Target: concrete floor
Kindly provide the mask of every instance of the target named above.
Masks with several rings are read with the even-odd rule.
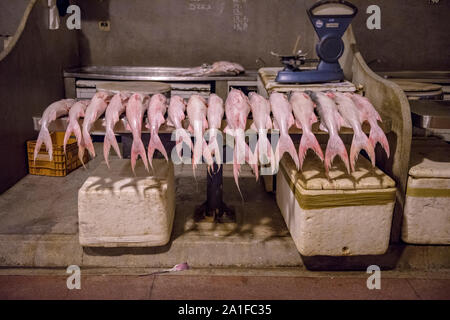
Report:
[[[176,214],[170,243],[166,246],[149,248],[81,248],[78,243],[78,223],[77,200],[78,190],[93,170],[102,163],[102,144],[96,142],[97,157],[89,162],[86,170],[80,168],[65,177],[61,178],[28,175],[0,197],[0,265],[12,267],[61,267],[74,264],[90,267],[170,267],[177,263],[188,261],[193,267],[224,266],[267,267],[282,266],[302,266],[302,260],[296,249],[277,206],[273,194],[265,192],[262,181],[256,182],[248,166],[244,166],[240,181],[241,188],[245,202],[242,202],[232,177],[232,167],[227,165],[224,170],[224,201],[236,210],[237,223],[233,225],[196,224],[193,220],[194,208],[205,200],[206,192],[206,167],[197,168],[197,183],[193,178],[191,165],[175,165],[176,187]]]
[[[151,299],[174,300],[181,299],[185,300],[200,299],[205,300],[250,299],[254,300],[329,299],[350,299],[354,300],[391,299],[420,300],[435,299],[450,300],[450,279],[410,278],[382,277],[380,290],[369,290],[366,284],[367,278],[359,276],[336,277],[326,276],[317,277],[305,276],[286,276],[198,275],[181,274],[179,275],[152,275],[148,276],[116,275],[91,275],[81,276],[81,290],[68,290],[66,284],[67,276],[52,275],[20,275],[0,276],[0,299]]]
[[[177,206],[171,241],[166,246],[151,248],[81,248],[78,242],[77,191],[95,168],[101,164],[103,158],[99,156],[89,162],[87,171],[81,168],[63,178],[54,178],[28,175],[0,197],[0,299],[32,299],[51,298],[64,299],[121,298],[156,299],[375,299],[450,299],[450,258],[448,246],[392,246],[384,256],[335,258],[317,257],[316,265],[326,270],[337,269],[357,269],[363,271],[345,272],[314,272],[310,258],[300,256],[291,238],[272,194],[265,192],[262,182],[255,182],[249,167],[245,168],[240,179],[240,185],[246,202],[242,203],[232,178],[231,167],[224,170],[224,198],[237,212],[237,225],[225,226],[198,225],[193,222],[194,207],[204,202],[206,168],[201,168],[195,184],[190,166],[176,166],[176,198]],[[81,266],[83,274],[83,289],[69,291],[65,285],[65,268],[72,264]],[[368,290],[366,286],[367,274],[364,267],[375,263],[392,271],[382,271],[382,290]],[[193,269],[175,274],[138,276],[185,261]],[[97,153],[101,155],[101,144],[96,143]]]

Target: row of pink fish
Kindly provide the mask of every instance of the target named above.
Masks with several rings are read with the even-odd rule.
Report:
[[[234,137],[233,172],[237,188],[241,164],[246,163],[250,164],[258,180],[258,163],[268,158],[272,169],[276,167],[284,153],[289,153],[299,170],[301,169],[308,149],[312,150],[324,163],[327,174],[334,158],[338,156],[343,160],[349,172],[354,170],[356,161],[360,151],[364,149],[375,165],[374,147],[379,141],[389,157],[389,146],[385,135],[377,123],[381,118],[367,98],[352,93],[326,92],[291,92],[289,99],[283,93],[273,92],[268,100],[257,93],[250,93],[248,97],[240,90],[232,89],[229,93],[224,106],[223,99],[212,93],[207,101],[199,95],[192,95],[187,104],[180,96],[173,96],[168,103],[164,95],[156,94],[151,97],[137,93],[121,93],[110,95],[104,92],[99,92],[90,100],[76,101],[72,99],[64,99],[51,104],[44,112],[41,121],[41,128],[35,150],[35,159],[42,143],[45,143],[52,159],[52,145],[47,124],[59,117],[68,114],[68,125],[64,141],[64,148],[71,134],[75,134],[79,147],[79,156],[81,160],[86,148],[93,157],[95,152],[90,135],[91,125],[105,113],[106,126],[103,152],[107,165],[111,146],[121,156],[114,132],[114,127],[121,115],[125,113],[127,121],[127,128],[132,134],[131,163],[133,172],[139,155],[148,171],[148,161],[151,167],[154,151],[159,150],[168,159],[167,153],[158,135],[159,128],[166,122],[165,115],[167,110],[167,125],[176,128],[176,151],[180,159],[183,141],[193,152],[192,162],[194,171],[203,158],[210,168],[214,162],[222,163],[220,145],[217,138],[224,114],[227,122],[224,132]],[[320,129],[329,133],[329,139],[324,156],[321,148],[312,130],[312,125],[318,121],[315,110],[320,118]],[[258,139],[253,153],[245,140],[246,123],[251,110],[253,118],[251,128],[257,132]],[[347,151],[338,133],[342,126],[351,127],[354,132],[349,161]],[[298,152],[297,152],[288,130],[294,125],[303,130]],[[141,138],[143,118],[146,111],[148,120],[146,126],[150,131],[150,139],[147,153]],[[280,133],[278,143],[274,152],[266,133],[273,128],[278,129]],[[370,125],[370,136],[366,136],[361,127],[366,120]],[[186,112],[189,119],[189,134],[183,127],[182,123]],[[205,132],[209,128],[209,145],[205,139]],[[82,129],[79,124],[80,117],[84,117]],[[195,144],[192,143],[191,134],[195,139]]]

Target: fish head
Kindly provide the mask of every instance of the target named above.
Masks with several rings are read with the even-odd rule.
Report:
[[[162,94],[159,93],[152,95],[150,100],[150,104],[165,104],[167,100],[167,98]]]
[[[336,96],[341,96],[339,92],[333,92],[329,91],[325,93],[328,97],[332,99],[336,98]]]
[[[211,94],[209,97],[208,102],[209,105],[213,104],[216,105],[218,104],[223,105],[223,99],[219,97],[219,96],[215,94]]]
[[[186,108],[186,104],[183,98],[179,96],[173,96],[172,98],[171,96],[169,107],[170,105],[170,109],[174,109],[182,111],[184,114],[184,112]]]

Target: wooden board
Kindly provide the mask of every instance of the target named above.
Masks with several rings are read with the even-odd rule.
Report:
[[[49,126],[49,131],[65,131],[68,123],[67,117],[62,117],[52,122]],[[102,117],[93,124],[91,133],[96,134],[103,134],[105,131],[105,124],[106,122],[104,117]],[[115,126],[114,131],[117,134],[130,133],[130,131],[126,129],[126,118],[123,116]],[[386,132],[391,131],[391,123],[390,119],[385,119],[383,122],[379,123],[380,127]],[[168,124],[163,124],[160,128],[159,133],[171,134],[175,129],[166,125]],[[319,121],[312,125],[312,130],[314,134],[329,134],[319,129]],[[302,130],[294,126],[289,129],[289,134],[302,134]],[[36,131],[40,131],[40,126],[38,123],[41,117],[33,117],[34,127]],[[342,134],[353,134],[353,129],[342,127],[339,133]],[[370,127],[366,121],[362,127],[363,131],[368,134],[370,131]],[[145,126],[146,121],[145,118],[141,129],[143,133],[148,133],[149,131]],[[253,119],[247,119],[246,130],[250,129],[251,124],[253,123]],[[183,126],[186,130],[189,125],[189,120],[185,119],[183,122]],[[221,128],[222,132],[227,124],[226,120],[222,120]],[[275,132],[278,130],[269,130],[268,133]],[[82,119],[78,121],[82,126]]]
[[[274,91],[281,92],[300,91],[304,91],[308,90],[313,91],[324,91],[329,90],[336,91],[349,92],[353,92],[357,90],[354,84],[348,81],[338,82],[321,83],[309,84],[291,84],[279,83],[275,81],[277,74],[283,68],[262,68],[258,70],[258,74],[264,88],[269,94]]]

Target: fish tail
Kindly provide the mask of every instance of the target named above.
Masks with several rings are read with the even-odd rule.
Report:
[[[157,132],[158,131],[152,130],[150,137],[148,148],[148,159],[150,163],[150,165],[153,169],[152,162],[152,161],[155,150],[157,150],[161,152],[167,161],[168,161],[168,157],[165,149],[163,145]]]
[[[120,159],[121,157],[122,159],[115,135],[112,131],[107,129],[105,135],[103,147],[103,150],[105,161],[109,169],[109,162],[108,160],[111,147],[112,146],[116,152]]]
[[[83,158],[84,158],[85,148],[83,140],[82,142],[81,140],[78,146],[78,157],[84,168],[86,169],[86,168]]]
[[[148,164],[147,156],[146,153],[145,148],[142,141],[139,137],[137,138],[134,137],[133,139],[131,151],[131,164],[133,173],[135,173],[135,168],[138,157],[140,155],[142,159],[146,170],[149,171]]]
[[[35,147],[34,152],[34,163],[40,150],[42,144],[43,142],[46,147],[46,149],[49,155],[50,161],[54,160],[53,159],[53,146],[50,134],[47,128],[45,127],[41,127]]]
[[[336,156],[339,156],[343,161],[345,165],[348,172],[349,174],[350,172],[349,163],[347,151],[343,142],[337,133],[336,135],[331,135],[328,141],[325,154],[325,170],[328,176],[329,169],[331,168],[331,164]]]
[[[85,127],[84,129],[83,127],[83,135],[84,145],[92,157],[95,157],[95,151],[92,140],[90,134]]]
[[[376,143],[380,143],[382,147],[385,151],[387,155],[388,159],[390,155],[390,153],[389,144],[386,136],[382,129],[376,124],[371,124],[371,127],[369,136],[369,140],[375,149]]]
[[[74,130],[74,126],[71,121],[69,123],[64,136],[63,147],[64,154],[66,154],[66,146],[69,139],[71,135]],[[77,140],[78,142],[78,139]]]
[[[211,151],[208,146],[208,144],[204,138],[203,137],[203,142],[202,149],[203,147],[202,154],[206,162],[209,166],[212,166],[214,162],[213,157]]]
[[[258,162],[257,154],[252,152],[249,146],[244,142],[245,160],[252,168],[255,174],[256,178],[257,181],[259,177]]]
[[[243,203],[244,199],[241,191],[239,185],[239,181],[238,181],[240,169],[240,164],[238,163],[236,145],[235,148],[233,156],[233,174],[235,182],[236,185],[242,200]]]
[[[354,133],[353,139],[350,151],[350,158],[351,170],[355,172],[355,165],[358,158],[359,153],[361,150],[365,150],[371,160],[373,166],[375,166],[375,157],[373,144],[371,143],[367,137],[364,132],[360,131]]]
[[[274,157],[272,149],[271,144],[266,134],[264,134],[260,133],[259,135],[258,133],[258,140],[255,149],[255,156],[262,164],[267,159],[268,159],[272,166],[274,161]]]
[[[298,171],[299,167],[299,161],[297,152],[292,140],[289,135],[285,134],[286,135],[280,135],[280,138],[278,142],[277,149],[277,160],[280,160],[284,153],[287,152],[289,153],[294,161]]]
[[[220,148],[217,139],[217,134],[216,132],[210,136],[208,147],[211,153],[211,155],[214,155],[215,157],[216,162],[219,166],[222,162]]]
[[[313,133],[308,131],[304,131],[301,138],[298,155],[299,155],[300,168],[302,168],[304,160],[306,156],[307,150],[309,149],[313,150],[316,154],[322,161],[324,160],[324,156],[321,148],[316,138]]]

